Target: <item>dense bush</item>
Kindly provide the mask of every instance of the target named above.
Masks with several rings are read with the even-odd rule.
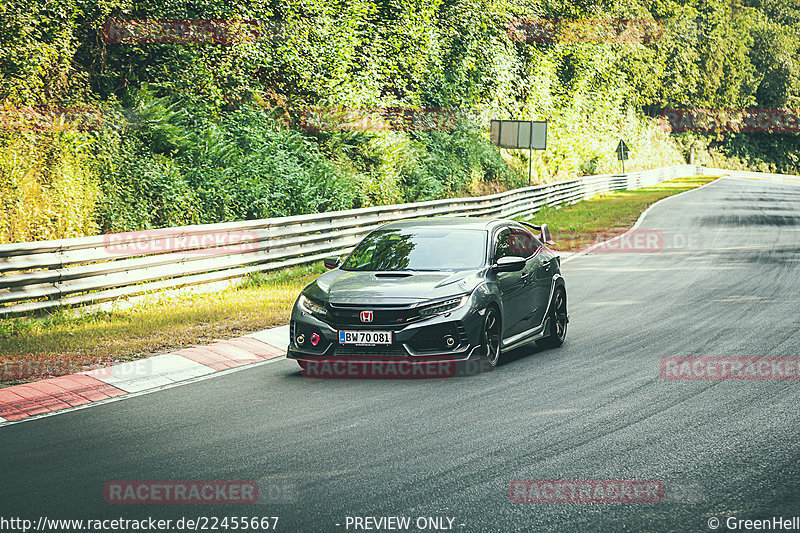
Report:
[[[352,206],[357,192],[353,176],[348,175],[322,152],[314,139],[283,127],[264,111],[247,107],[226,114],[223,119],[198,122],[165,101],[141,91],[133,113],[128,114],[117,137],[116,156],[101,178],[104,193],[99,212],[101,228],[113,231],[261,218],[348,208]]]
[[[98,179],[93,159],[87,150],[91,142],[84,134],[69,129],[36,135],[3,135],[0,139],[0,242],[14,242],[84,236],[96,233],[95,210],[98,194]]]

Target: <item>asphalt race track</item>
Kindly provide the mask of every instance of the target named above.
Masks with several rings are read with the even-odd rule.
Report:
[[[388,380],[326,380],[302,378],[294,361],[279,360],[166,390],[0,428],[0,516],[94,519],[101,518],[279,516],[277,531],[355,531],[347,516],[451,517],[453,531],[710,531],[708,519],[733,517],[747,519],[800,516],[800,380],[666,380],[660,375],[661,358],[680,356],[800,356],[800,187],[727,178],[656,204],[636,231],[662,231],[664,249],[641,253],[589,253],[564,264],[571,322],[566,343],[559,350],[520,349],[495,371],[450,379]],[[113,480],[254,480],[260,485],[261,501],[248,505],[108,505],[103,496],[104,483]],[[513,503],[508,486],[515,479],[659,479],[665,491],[658,503]]]

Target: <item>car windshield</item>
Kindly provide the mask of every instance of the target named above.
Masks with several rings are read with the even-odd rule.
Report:
[[[481,230],[472,230],[445,228],[407,228],[378,230],[368,235],[353,251],[342,266],[343,270],[372,271],[387,271],[406,270],[423,271],[475,269],[484,265],[486,253],[486,232]]]

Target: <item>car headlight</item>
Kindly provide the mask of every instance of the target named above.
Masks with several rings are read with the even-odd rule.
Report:
[[[327,316],[328,313],[326,307],[321,303],[310,299],[303,295],[300,295],[298,302],[299,307],[303,310],[311,314],[319,316]]]
[[[423,307],[419,311],[419,315],[422,317],[428,317],[449,312],[459,308],[466,304],[469,299],[469,295],[465,295],[450,299]]]

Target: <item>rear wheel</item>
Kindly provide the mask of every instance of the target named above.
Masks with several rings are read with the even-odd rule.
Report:
[[[501,325],[498,312],[493,308],[489,308],[486,313],[483,330],[482,339],[483,351],[490,366],[495,367],[499,362],[501,358],[500,342],[501,336]]]
[[[562,345],[566,337],[568,320],[566,300],[566,292],[563,287],[558,287],[553,295],[550,308],[548,329],[549,333],[547,337],[537,342],[538,345],[545,348],[554,348]]]

